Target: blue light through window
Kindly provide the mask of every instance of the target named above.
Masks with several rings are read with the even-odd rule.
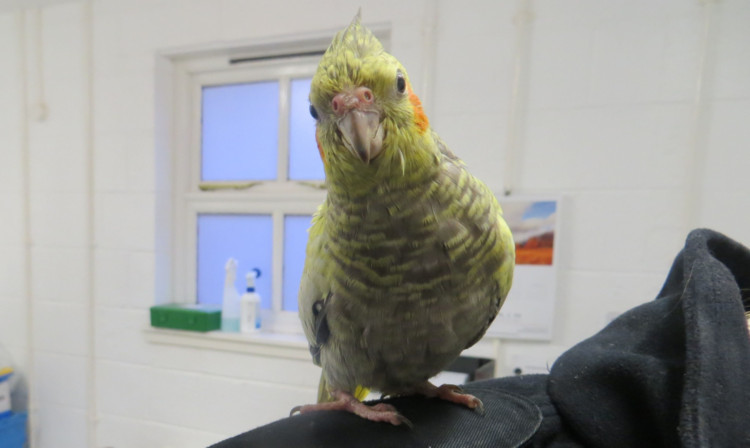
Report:
[[[310,114],[308,97],[312,78],[291,79],[291,91],[289,131],[289,180],[324,180],[324,168],[317,147],[315,136],[315,121]]]
[[[305,254],[308,237],[308,230],[311,224],[311,215],[286,215],[284,219],[284,257],[283,280],[283,309],[286,311],[298,311],[298,293],[305,260]]]
[[[205,181],[261,180],[273,180],[277,178],[278,145],[279,83],[275,81],[205,87],[202,91],[202,151],[201,178]]]
[[[226,262],[230,257],[238,260],[238,266],[235,287],[240,294],[246,290],[245,274],[254,268],[259,268],[263,274],[256,281],[256,290],[262,298],[261,308],[270,309],[272,291],[271,284],[272,246],[272,217],[268,215],[212,214],[201,214],[198,218],[198,252],[197,275],[198,303],[222,304]]]

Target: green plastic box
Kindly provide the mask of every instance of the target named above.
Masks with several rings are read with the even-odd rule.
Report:
[[[150,307],[151,325],[155,327],[204,332],[221,329],[221,309],[214,305],[184,304],[168,304]]]

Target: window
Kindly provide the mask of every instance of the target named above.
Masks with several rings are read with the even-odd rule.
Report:
[[[261,269],[261,276],[256,281],[256,289],[261,296],[264,313],[264,327],[273,331],[301,331],[297,315],[297,294],[303,268],[307,235],[313,213],[325,198],[323,166],[315,142],[315,123],[309,113],[308,97],[311,79],[321,55],[317,54],[274,58],[249,58],[248,62],[235,63],[228,57],[210,56],[179,61],[174,105],[176,112],[173,198],[174,202],[173,225],[174,236],[173,277],[175,294],[185,302],[222,304],[226,261],[231,257],[239,261],[235,288],[239,293],[245,290],[245,274],[255,268]]]

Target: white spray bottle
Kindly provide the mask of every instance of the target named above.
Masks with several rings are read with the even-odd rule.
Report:
[[[240,298],[238,293],[234,286],[236,277],[236,272],[238,263],[236,259],[231,258],[226,261],[225,270],[226,271],[222,306],[221,321],[221,330],[225,332],[240,332]]]
[[[261,276],[261,272],[259,269],[256,268],[246,274],[247,289],[240,299],[240,325],[242,333],[250,333],[260,331],[261,323],[260,307],[261,301],[260,295],[255,292],[255,279]]]

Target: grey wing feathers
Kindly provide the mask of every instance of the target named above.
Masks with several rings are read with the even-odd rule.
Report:
[[[327,297],[315,286],[315,282],[311,275],[316,275],[308,271],[303,274],[303,278],[301,283],[298,303],[300,316],[305,334],[308,340],[310,352],[316,365],[320,365],[320,350],[322,346],[327,340],[330,333],[326,317],[327,313],[326,308]]]
[[[327,341],[330,335],[330,330],[327,319],[327,309],[326,305],[331,295],[330,292],[325,300],[318,300],[313,303],[312,309],[314,321],[313,329],[314,327],[315,344],[311,343],[309,348],[316,365],[320,365],[320,352],[321,348]]]

